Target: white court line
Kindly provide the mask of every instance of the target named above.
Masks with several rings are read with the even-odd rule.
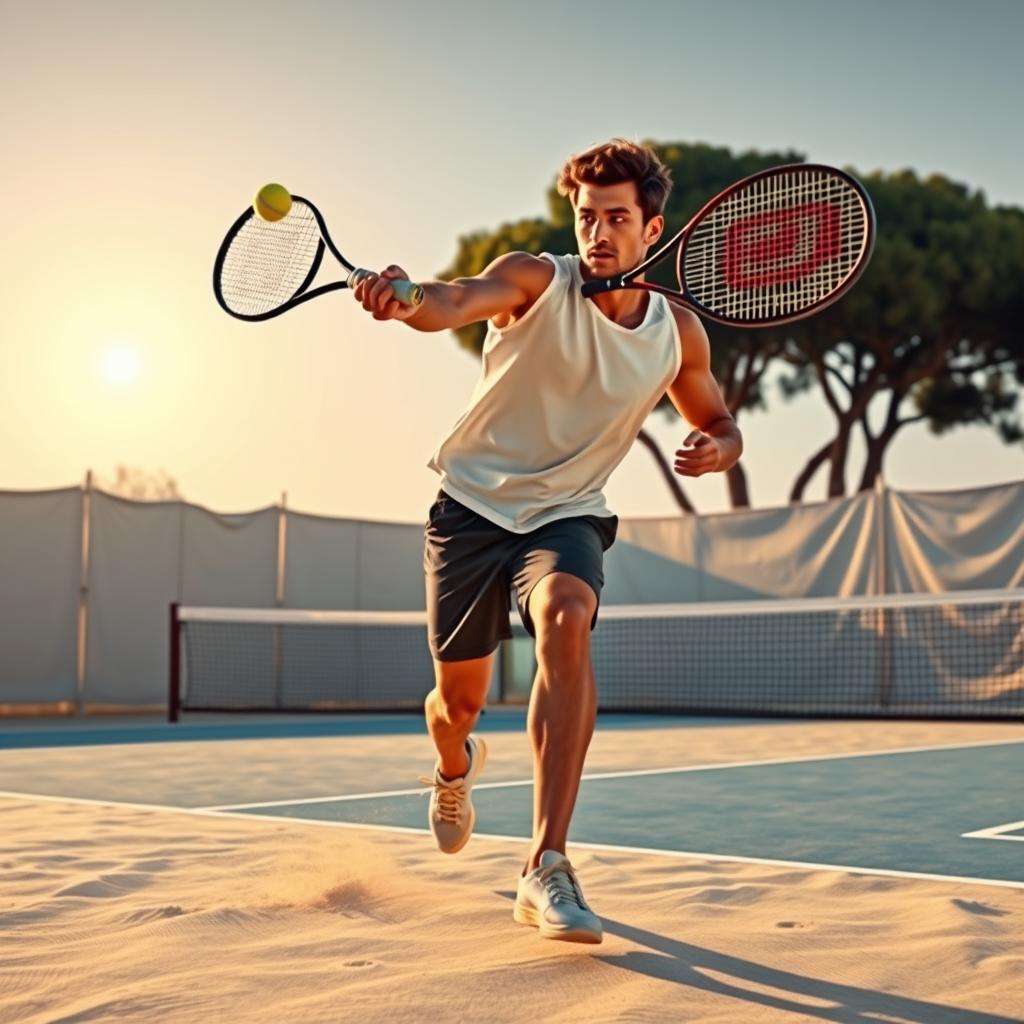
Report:
[[[739,768],[793,764],[933,751],[954,750],[1024,743],[1022,739],[1002,739],[964,743],[812,755],[793,758],[780,758],[621,771],[615,772],[584,774],[581,781],[592,781]],[[311,798],[301,798],[240,804],[213,805],[201,808],[208,811],[240,810],[394,797],[412,795],[427,795],[429,791],[422,787]],[[510,788],[534,785],[532,779],[474,784],[473,790]]]
[[[285,816],[248,814],[206,809],[147,804],[89,798],[67,797],[9,791],[0,791],[0,799],[10,799],[28,802],[42,802],[139,811],[159,812],[216,819],[229,818],[237,820],[304,824],[418,834],[425,834],[430,830],[397,826],[367,825],[363,823],[330,822],[317,819],[292,818]]]
[[[962,834],[960,838],[998,839],[996,840],[1024,842],[1024,834],[1011,836],[1002,834],[1006,832],[1024,830],[1024,821],[1019,821]]]
[[[223,812],[217,812],[203,808],[191,808],[166,805],[140,803],[89,798],[70,797],[0,790],[0,798],[90,806],[189,814],[214,818],[224,816]]]
[[[572,848],[707,862],[755,864],[839,873],[846,873],[917,880],[936,881],[1019,889],[1024,889],[1024,882],[844,865],[683,851],[570,841],[567,845]],[[398,826],[389,826],[352,822],[339,822],[278,816],[211,811],[202,809],[108,801],[85,798],[57,797],[0,790],[0,798],[107,807],[122,809],[159,811],[186,815],[323,828],[339,828],[353,830],[428,836],[430,830]],[[533,841],[527,837],[474,833],[473,839],[528,845]]]

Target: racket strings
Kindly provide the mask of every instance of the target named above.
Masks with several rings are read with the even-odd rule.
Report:
[[[221,293],[230,310],[243,315],[258,315],[275,309],[291,299],[301,288],[322,254],[323,245],[317,220],[307,205],[295,200],[288,214],[276,222],[268,222],[254,215],[245,222],[232,241],[225,256],[220,276]]]
[[[869,215],[860,193],[845,178],[817,169],[799,169],[765,175],[727,197],[696,224],[680,257],[680,286],[684,282],[695,299],[710,312],[742,323],[789,317],[828,299],[857,269],[869,240]]]

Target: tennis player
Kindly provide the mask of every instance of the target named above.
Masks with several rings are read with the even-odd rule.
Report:
[[[663,209],[672,184],[668,171],[650,148],[617,138],[570,159],[561,170],[557,190],[572,202],[579,255],[505,253],[475,277],[424,283],[425,299],[417,308],[398,303],[390,282],[408,275],[397,265],[367,277],[354,290],[355,299],[378,320],[396,319],[421,332],[436,332],[488,320],[481,375],[467,407],[427,463],[440,477],[440,490],[428,513],[424,558],[430,651],[435,662],[436,685],[425,701],[426,722],[438,753],[429,808],[430,828],[442,852],[455,853],[468,843],[476,819],[470,794],[488,755],[484,739],[472,731],[487,698],[496,647],[510,636],[511,591],[525,627],[535,640],[538,669],[529,704],[528,727],[534,762],[533,842],[518,883],[514,920],[537,926],[542,937],[600,943],[602,924],[588,905],[566,851],[567,834],[596,717],[596,689],[589,649],[603,583],[603,555],[614,542],[619,521],[607,506],[602,489],[666,390],[682,417],[694,427],[675,455],[675,472],[692,477],[728,469],[741,456],[742,439],[710,370],[709,341],[698,317],[657,294],[624,289],[582,298],[582,281],[626,272],[639,264],[664,230]]]

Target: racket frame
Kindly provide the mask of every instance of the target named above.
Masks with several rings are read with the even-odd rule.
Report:
[[[344,290],[354,286],[353,276],[358,269],[346,259],[331,238],[322,214],[312,202],[301,196],[293,195],[291,201],[303,203],[312,213],[317,223],[320,235],[312,264],[306,276],[289,300],[281,305],[262,313],[254,314],[244,314],[231,309],[224,299],[220,284],[222,269],[232,243],[245,224],[252,218],[259,216],[251,205],[235,221],[222,242],[215,260],[213,272],[213,290],[218,303],[230,316],[249,322],[265,321],[280,315],[312,299],[333,291]],[[326,248],[348,272],[345,280],[328,283],[306,291],[321,266]]]
[[[658,250],[633,269],[619,275],[585,281],[582,287],[584,297],[627,288],[656,292],[676,301],[702,316],[722,324],[738,327],[768,327],[801,320],[838,301],[857,282],[870,260],[876,239],[876,219],[873,205],[864,186],[850,174],[838,168],[818,163],[796,163],[763,169],[736,182],[707,201],[682,229]],[[817,302],[792,315],[781,317],[740,319],[715,313],[698,301],[688,289],[683,271],[683,263],[688,239],[711,210],[725,202],[731,195],[765,177],[796,171],[822,171],[845,180],[859,196],[865,208],[865,238],[862,252],[856,265],[840,286]],[[673,289],[654,283],[635,281],[637,277],[664,260],[676,248],[676,275],[682,289]]]

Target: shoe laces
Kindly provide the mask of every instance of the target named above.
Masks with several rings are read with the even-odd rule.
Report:
[[[572,903],[582,909],[589,909],[585,901],[575,873],[567,859],[547,866],[540,869],[537,877],[539,882],[544,888],[552,904],[563,903]]]
[[[447,782],[436,773],[434,777],[420,776],[419,780],[422,784],[430,787],[436,795],[436,807],[438,816],[445,822],[457,824],[466,793],[465,779],[461,778]]]

